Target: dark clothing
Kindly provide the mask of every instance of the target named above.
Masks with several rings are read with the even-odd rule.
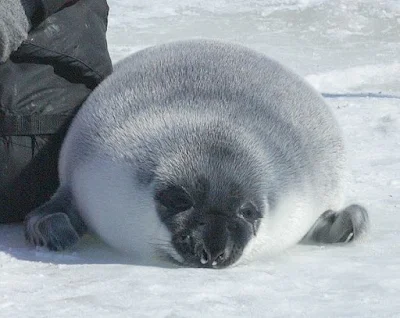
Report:
[[[44,20],[62,8],[67,5],[71,5],[77,1],[79,0],[34,0],[34,1],[39,3],[41,7],[41,9],[33,19],[37,19],[41,20],[39,22],[43,21]],[[38,22],[33,21],[34,25]],[[27,1],[31,1],[33,0],[29,0]]]
[[[3,141],[0,145],[0,222],[21,221],[28,212],[48,199],[54,192],[58,185],[57,169],[58,153],[67,128],[75,112],[90,93],[113,70],[107,48],[106,36],[108,9],[106,0],[80,0],[72,5],[66,7],[52,15],[33,29],[17,51],[13,52],[8,60],[0,66],[0,136]],[[32,151],[35,155],[32,159]]]

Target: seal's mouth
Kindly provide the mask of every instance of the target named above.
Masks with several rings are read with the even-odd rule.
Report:
[[[198,261],[199,257],[195,257],[185,260],[185,261],[184,265],[194,267],[203,268],[222,269],[232,265],[239,259],[243,252],[242,250],[234,254],[232,252],[227,258],[224,254],[220,255],[213,259],[204,251],[202,253],[200,257],[200,262]]]
[[[239,260],[243,253],[243,248],[236,246],[231,240],[227,243],[223,251],[213,246],[211,248],[207,247],[202,243],[186,236],[178,239],[174,236],[170,242],[167,242],[153,244],[156,252],[157,259],[163,262],[171,263],[176,266],[183,267],[203,268],[222,269],[232,265]]]
[[[238,261],[243,252],[239,252],[236,257],[226,259],[222,258],[215,260],[211,263],[208,261],[208,257],[205,253],[200,259],[200,264],[196,257],[184,259],[183,257],[177,258],[176,255],[171,255],[171,253],[163,249],[158,249],[157,253],[160,260],[170,263],[178,267],[206,268],[215,269],[222,269],[228,267],[232,265]]]
[[[182,260],[182,264],[193,267],[210,268],[218,269],[228,267],[237,261],[243,253],[243,244],[236,244],[234,237],[226,227],[218,227],[217,232],[209,228],[203,229],[202,225],[190,233],[181,233],[173,236],[171,242],[172,245],[177,254],[181,257],[173,257],[178,260]]]

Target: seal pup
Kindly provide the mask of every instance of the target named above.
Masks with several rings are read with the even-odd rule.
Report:
[[[112,74],[91,94],[74,119],[62,147],[59,164],[60,187],[52,198],[27,216],[25,223],[26,238],[34,244],[47,246],[50,250],[62,250],[76,243],[89,227],[109,244],[142,259],[153,260],[160,255],[167,255],[188,266],[220,268],[233,264],[246,254],[278,252],[300,241],[312,241],[320,243],[338,243],[353,240],[366,231],[368,223],[367,211],[357,204],[342,208],[345,159],[342,135],[333,114],[320,95],[298,76],[277,62],[259,53],[239,45],[207,40],[191,40],[160,45],[137,52],[119,63]]]

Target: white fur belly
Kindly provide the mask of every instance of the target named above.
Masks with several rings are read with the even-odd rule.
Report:
[[[124,166],[104,160],[95,159],[89,163],[76,169],[73,173],[72,180],[72,192],[81,215],[89,228],[99,235],[105,242],[122,251],[144,260],[156,258],[154,241],[170,241],[170,234],[157,216],[156,211],[150,189],[142,189],[136,185],[132,167]]]

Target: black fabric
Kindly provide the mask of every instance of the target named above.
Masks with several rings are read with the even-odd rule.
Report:
[[[111,72],[112,67],[107,48],[106,36],[108,9],[106,0],[80,0],[73,5],[65,7],[49,17],[30,32],[28,38],[6,63],[0,65],[0,150],[0,222],[21,221],[28,212],[48,199],[54,192],[58,185],[57,169],[58,153],[69,124],[75,113],[91,91]],[[47,117],[52,123],[44,123]]]
[[[69,115],[61,115],[55,114],[53,115],[12,115],[4,116],[0,117],[0,136],[21,136],[42,135],[46,135],[55,134],[60,126],[68,119]]]
[[[77,1],[78,0],[36,0],[34,1],[39,1],[41,5],[41,13],[36,17],[39,19],[43,20],[50,16],[61,9],[67,5],[71,5]]]
[[[6,174],[7,182],[3,184],[0,193],[0,223],[22,222],[26,214],[49,199],[54,193],[57,188],[59,183],[57,167],[58,163],[58,156],[62,142],[72,117],[69,121],[65,122],[55,135],[47,136],[33,136],[38,147],[35,155],[32,159],[31,137],[4,137],[3,144],[3,149],[0,149],[0,158],[2,162],[7,164]],[[11,147],[8,152],[4,152],[4,143],[9,138],[11,139]],[[3,173],[5,169],[0,169],[0,178],[4,177]],[[6,162],[1,158],[5,155]],[[1,168],[5,168],[3,164]]]
[[[29,20],[33,20],[31,19],[38,13],[43,16],[43,7],[41,1],[42,0],[21,0],[21,3]]]

